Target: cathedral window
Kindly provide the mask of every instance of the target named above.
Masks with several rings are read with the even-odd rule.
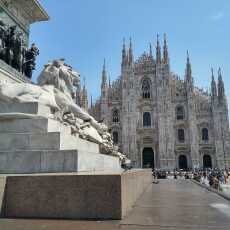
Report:
[[[151,114],[148,112],[144,112],[143,117],[143,126],[146,127],[151,127]]]
[[[207,128],[203,128],[202,131],[202,140],[204,141],[208,141],[209,140],[209,136],[208,129]]]
[[[144,79],[142,83],[142,96],[145,100],[146,99],[150,98],[151,89],[149,80],[145,79]]]
[[[185,117],[184,108],[185,107],[179,106],[176,108],[176,119],[179,120],[184,120]]]
[[[118,133],[119,132],[115,131],[113,133],[113,140],[114,144],[118,144],[119,138],[118,137]]]
[[[115,109],[112,114],[112,121],[115,123],[119,122],[119,111],[116,109]]]
[[[185,140],[185,136],[184,129],[178,129],[178,138],[179,142],[184,142]]]

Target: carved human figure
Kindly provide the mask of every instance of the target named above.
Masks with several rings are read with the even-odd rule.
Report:
[[[10,26],[7,31],[6,34],[6,41],[5,39],[6,50],[5,59],[6,63],[12,66],[12,64],[14,57],[14,48],[16,40],[16,26]]]
[[[34,43],[33,43],[31,47],[31,48],[26,51],[25,52],[25,60],[23,68],[24,69],[24,73],[30,80],[32,77],[32,73],[34,69],[35,71],[36,63],[36,56],[40,55],[39,54],[39,50]]]
[[[5,54],[5,47],[6,31],[6,27],[5,23],[1,20],[0,21],[0,59],[3,60],[4,60]]]
[[[23,45],[24,45],[22,34],[20,31],[19,33],[17,33],[16,37],[16,41],[15,41],[13,49],[14,51],[13,63],[12,66],[20,72],[22,72],[23,69],[22,68],[24,60],[24,50],[25,50]]]

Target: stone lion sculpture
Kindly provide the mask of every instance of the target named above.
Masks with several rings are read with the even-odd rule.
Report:
[[[122,159],[125,156],[121,154],[114,148],[111,137],[105,124],[99,123],[91,116],[74,102],[73,98],[74,90],[74,86],[79,86],[80,82],[80,74],[74,71],[71,66],[65,64],[64,60],[60,59],[47,63],[38,78],[38,85],[27,83],[4,83],[0,84],[0,102],[15,102],[19,103],[30,102],[37,102],[46,106],[50,107],[53,112],[52,116],[67,125],[71,126],[72,133],[78,133],[80,137],[99,144],[100,145],[101,153],[110,154],[118,156]],[[46,115],[50,117],[50,114]]]

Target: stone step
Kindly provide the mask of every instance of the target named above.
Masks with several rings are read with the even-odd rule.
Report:
[[[60,149],[76,149],[80,152],[81,152],[100,153],[99,149],[99,145],[95,143],[88,141],[84,139],[79,138],[78,136],[69,135],[65,134],[61,134],[60,143]]]
[[[32,133],[0,133],[0,151],[22,150],[60,150],[60,133],[58,132],[52,132],[48,133],[40,133],[36,134]]]
[[[17,103],[2,103],[1,101],[0,106],[0,114],[3,113],[18,113],[35,115],[42,116],[48,116],[53,111],[51,111],[50,107],[43,105],[37,102],[33,102]]]
[[[36,118],[32,119],[16,119],[0,120],[0,133],[35,133],[54,132],[60,132],[64,133],[71,134],[71,130],[70,127],[68,127],[55,120],[46,118]]]
[[[87,141],[82,139],[77,136],[73,136],[66,133],[54,132],[47,133],[0,133],[0,151],[26,150],[73,150],[75,149],[84,152],[99,153],[99,145],[95,143]]]
[[[58,150],[50,151],[52,150],[43,151],[24,151],[0,152],[0,174],[6,173],[4,174],[15,173],[27,173],[56,172],[73,172],[77,171],[77,150]]]
[[[36,151],[0,151],[0,174],[9,174],[40,173],[50,173],[65,172],[102,171],[109,170],[113,171],[117,171],[121,170],[119,160],[119,158],[107,155],[99,154],[98,153],[80,152],[76,150],[52,150],[43,151],[40,150]]]

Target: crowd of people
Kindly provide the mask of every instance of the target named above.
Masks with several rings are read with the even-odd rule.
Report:
[[[221,184],[227,184],[230,177],[230,170],[221,170],[216,168],[214,169],[195,170],[193,171],[179,170],[175,170],[172,172],[164,170],[153,170],[154,183],[158,183],[157,179],[193,179],[202,184],[213,188],[219,190],[221,186]]]

